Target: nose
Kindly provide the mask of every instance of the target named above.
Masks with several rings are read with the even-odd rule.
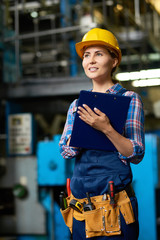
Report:
[[[90,64],[94,64],[96,61],[96,60],[94,55],[91,55],[90,58]]]

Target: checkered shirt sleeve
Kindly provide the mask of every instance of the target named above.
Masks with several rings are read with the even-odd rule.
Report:
[[[122,161],[129,161],[135,164],[138,164],[143,158],[145,151],[145,146],[144,127],[144,116],[143,105],[142,101],[140,97],[137,93],[131,91],[127,91],[125,94],[126,96],[130,96],[132,98],[130,104],[124,130],[124,136],[130,140],[133,146],[133,154],[127,157],[124,156],[119,153],[119,156]]]
[[[73,124],[75,116],[77,101],[78,100],[74,100],[71,104],[68,111],[67,116],[66,122],[64,128],[59,144],[60,150],[61,155],[66,159],[70,159],[73,158],[79,154],[80,150],[80,148],[78,148],[67,146],[67,142],[68,140],[71,136],[72,131],[73,127]]]

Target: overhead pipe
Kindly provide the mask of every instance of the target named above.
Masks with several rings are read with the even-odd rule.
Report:
[[[135,16],[135,21],[137,25],[140,25],[141,23],[140,9],[140,4],[139,0],[134,0],[134,4]]]
[[[15,58],[16,62],[16,75],[17,81],[20,80],[20,59],[19,54],[20,56],[19,45],[19,38],[18,40],[19,32],[19,12],[17,7],[18,5],[18,0],[15,0],[15,7],[16,5],[15,12],[15,56],[16,60]]]

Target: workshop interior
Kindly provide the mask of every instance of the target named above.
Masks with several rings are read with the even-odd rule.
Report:
[[[145,138],[146,150],[144,158],[138,165],[131,164],[133,175],[133,187],[138,197],[140,230],[139,240],[160,240],[160,0],[154,0],[36,0],[2,0],[0,6],[0,240],[71,240],[71,235],[63,220],[60,210],[60,193],[66,191],[67,184],[72,175],[75,159],[65,160],[60,154],[58,144],[64,127],[67,111],[71,102],[78,98],[80,90],[87,90],[91,88],[91,80],[85,77],[81,64],[81,60],[77,55],[75,49],[75,43],[79,42],[87,31],[95,27],[100,27],[110,30],[117,37],[122,53],[122,61],[114,76],[126,89],[136,91],[141,97],[144,105],[145,117]]]

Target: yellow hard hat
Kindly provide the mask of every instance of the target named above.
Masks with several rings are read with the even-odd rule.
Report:
[[[90,30],[90,31],[86,33],[82,39],[83,40],[75,45],[77,54],[81,57],[79,58],[83,58],[83,53],[85,48],[94,45],[100,45],[108,47],[110,50],[114,52],[118,59],[118,65],[120,64],[122,55],[119,46],[118,42],[115,36],[109,31],[104,29],[98,28],[94,28]]]

